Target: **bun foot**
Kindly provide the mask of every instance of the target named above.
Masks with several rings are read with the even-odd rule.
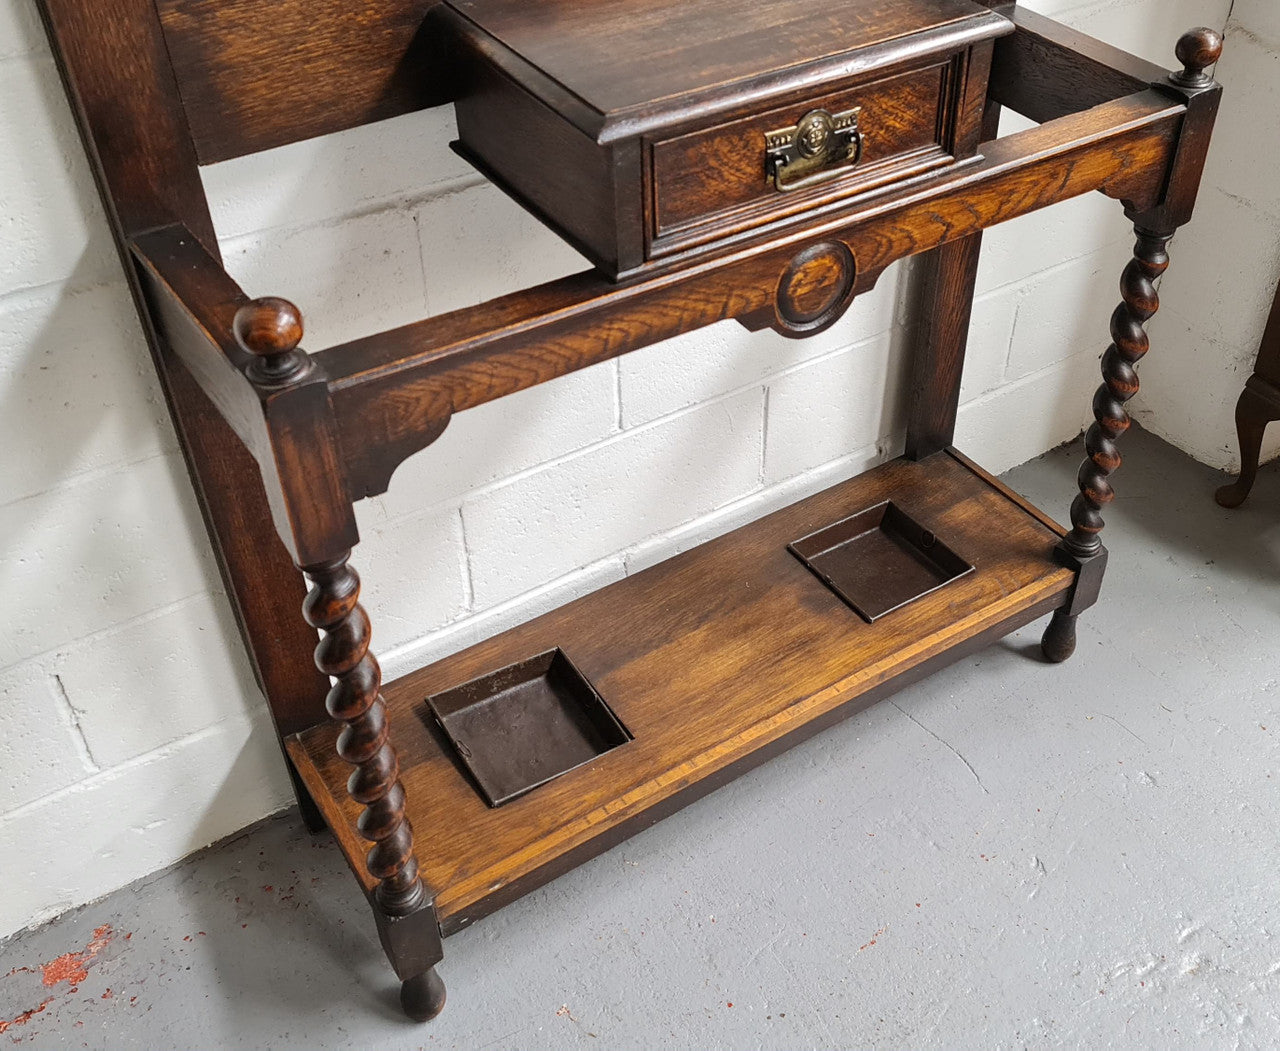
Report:
[[[1072,656],[1076,648],[1076,617],[1056,610],[1042,638],[1041,646],[1044,656],[1050,663],[1062,663]]]
[[[417,1022],[426,1022],[435,1018],[443,1009],[446,998],[445,985],[434,967],[403,982],[400,997],[402,1008],[409,1018]]]

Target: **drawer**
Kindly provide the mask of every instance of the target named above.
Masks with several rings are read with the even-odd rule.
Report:
[[[842,209],[854,209],[861,197],[976,156],[994,40],[1013,29],[1010,21],[974,0],[661,0],[571,0],[548,6],[517,0],[445,0],[432,10],[427,34],[444,43],[457,76],[457,151],[614,279],[692,262],[751,237],[781,232]]]
[[[960,62],[934,64],[822,95],[803,97],[735,120],[652,143],[648,176],[653,193],[648,226],[650,255],[657,256],[812,209],[817,205],[846,198],[956,161],[956,149],[972,151],[973,144],[955,143]],[[783,140],[789,145],[807,132],[812,148],[797,143],[790,151],[776,147]],[[808,162],[812,169],[788,172]]]

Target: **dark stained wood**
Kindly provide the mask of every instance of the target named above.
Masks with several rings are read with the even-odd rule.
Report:
[[[1241,455],[1241,470],[1237,481],[1216,491],[1216,500],[1222,507],[1238,508],[1248,496],[1256,479],[1263,436],[1268,424],[1280,419],[1280,287],[1278,287],[1256,361],[1254,373],[1247,382],[1236,407],[1236,422]]]
[[[698,0],[652,0],[640,7],[630,0],[567,0],[535,5],[519,0],[448,0],[459,32],[490,38],[512,56],[501,64],[510,72],[539,71],[543,77],[530,88],[558,110],[560,98],[551,94],[555,87],[579,100],[584,107],[571,115],[588,134],[606,141],[671,124],[673,104],[706,113],[791,90],[800,90],[931,53],[961,50],[974,42],[1008,31],[1008,22],[969,0],[834,0],[820,5],[801,0]]]
[[[372,846],[357,863],[368,883],[384,948],[402,983],[401,1000],[406,1013],[415,1020],[427,1021],[443,1009],[445,985],[433,968],[443,957],[433,906],[420,878],[396,750],[390,739],[390,725],[381,692],[381,669],[369,650],[371,631],[368,616],[359,602],[360,582],[345,553],[328,562],[302,567],[313,584],[302,605],[306,622],[323,633],[315,651],[316,668],[334,680],[325,702],[329,715],[343,728],[334,745],[334,755],[354,769],[344,781],[343,796],[360,810],[353,831]],[[259,319],[272,313],[269,305],[252,311]],[[284,318],[287,311],[276,311],[276,318]],[[406,927],[414,937],[403,938]]]
[[[181,221],[216,265],[218,258],[215,236],[160,28],[149,0],[102,0],[89,5],[70,0],[42,0],[39,5],[104,203],[223,579],[252,666],[282,735],[321,722],[326,681],[305,658],[314,642],[294,611],[301,580],[277,535],[253,458],[194,377],[172,358],[172,349],[147,306],[147,296],[131,255],[129,239],[143,230]],[[300,793],[303,812],[313,812],[312,802]]]
[[[982,237],[980,233],[947,243],[922,257],[917,264],[916,279],[919,283],[919,303],[910,395],[906,456],[919,460],[952,445]]]
[[[414,855],[412,831],[405,819],[404,789],[398,778],[399,766],[380,689],[382,672],[369,650],[371,631],[368,616],[359,602],[360,581],[345,554],[329,562],[302,567],[313,584],[302,605],[306,621],[323,634],[314,654],[317,668],[334,681],[325,702],[330,716],[344,727],[335,744],[335,756],[356,769],[345,782],[348,796],[361,810],[355,825],[363,839],[376,844],[363,861],[378,903],[389,916],[406,916],[421,907],[425,896]]]
[[[216,241],[184,115],[176,93],[175,75],[150,0],[109,0],[89,5],[68,0],[40,0],[39,4],[82,137],[119,238],[126,238],[155,226],[181,221],[216,254]]]
[[[1173,231],[1162,233],[1139,229],[1133,257],[1121,277],[1122,302],[1113,313],[1110,326],[1112,341],[1100,360],[1103,382],[1093,397],[1094,421],[1085,434],[1086,459],[1077,475],[1080,492],[1071,505],[1071,530],[1063,537],[1057,552],[1060,561],[1077,573],[1079,579],[1070,603],[1056,611],[1041,643],[1046,658],[1055,663],[1068,659],[1076,648],[1075,618],[1096,600],[1107,555],[1101,539],[1103,509],[1115,498],[1109,478],[1122,463],[1116,442],[1129,428],[1131,420],[1124,405],[1139,392],[1137,365],[1151,346],[1144,326],[1159,311],[1158,281],[1170,263],[1166,248]]]
[[[699,266],[618,286],[589,272],[314,354],[332,379],[334,404],[353,491],[376,493],[398,463],[431,442],[454,413],[715,321],[773,310],[778,280],[798,250],[819,240],[839,239],[851,249],[859,274],[875,274],[894,260],[938,246],[1071,196],[1098,189],[1122,197],[1154,202],[1165,185],[1165,169],[1184,109],[1151,90],[987,144],[982,161],[867,205],[851,219],[812,220],[808,231]]]
[[[822,241],[804,248],[794,256],[783,271],[778,283],[776,297],[775,327],[785,335],[801,337],[809,335],[831,325],[840,318],[852,301],[857,279],[856,262],[846,245],[840,241]]]
[[[1133,257],[1121,278],[1122,303],[1111,316],[1111,344],[1102,356],[1103,383],[1094,399],[1095,421],[1086,435],[1087,461],[1080,474],[1080,493],[1072,506],[1072,529],[1064,540],[1064,549],[1080,558],[1095,554],[1101,545],[1102,509],[1115,497],[1107,478],[1117,469],[1121,461],[1115,442],[1126,432],[1132,422],[1124,406],[1140,389],[1136,366],[1149,350],[1149,340],[1144,327],[1160,308],[1157,281],[1170,264],[1166,249],[1171,233],[1139,230]]]
[[[435,0],[158,0],[157,4],[200,163],[207,164],[421,109],[444,101],[436,68],[444,62],[420,27]]]
[[[418,838],[418,857],[446,933],[458,928],[563,870],[565,856],[576,862],[616,841],[618,827],[632,832],[652,822],[651,808],[665,813],[718,784],[720,772],[792,741],[807,725],[856,710],[859,698],[899,684],[899,677],[991,629],[1005,631],[1024,614],[1039,615],[1065,599],[1074,577],[1050,558],[1058,535],[946,452],[921,463],[897,460],[392,683],[384,691],[396,732],[411,821],[432,831]],[[500,808],[489,808],[450,752],[424,704],[426,697],[559,645],[633,734],[634,740]],[[787,550],[787,543],[891,497],[977,569],[872,624],[864,622]],[[343,801],[345,770],[333,757],[334,730],[319,727],[289,745],[308,783],[335,799],[343,818],[334,828],[348,856],[360,858],[364,848],[352,831],[359,809]]]
[[[952,444],[957,417],[982,240],[980,232],[923,254],[915,263],[916,297],[914,319],[916,330],[905,455],[918,460]],[[988,104],[983,117],[983,139],[994,139],[998,132],[1001,108],[995,101]]]
[[[1018,31],[997,41],[989,88],[992,100],[1041,123],[1131,94],[1166,78],[1166,70],[1024,8],[1008,5],[997,8],[1016,25]]]
[[[957,63],[940,63],[867,84],[816,97],[811,94],[732,122],[653,142],[651,155],[654,204],[649,233],[655,255],[749,225],[753,217],[772,218],[806,211],[815,205],[851,195],[954,161],[946,131],[954,122],[955,93],[945,89]],[[836,114],[860,105],[859,123],[866,141],[859,164],[833,181],[782,196],[762,175],[766,170],[765,133],[796,124],[805,113],[818,107]]]
[[[1216,30],[1206,27],[1198,27],[1181,36],[1175,48],[1176,57],[1184,66],[1183,70],[1175,72],[1169,79],[1181,87],[1200,89],[1210,87],[1214,81],[1207,68],[1213,66],[1220,60],[1224,43],[1222,35]]]
[[[462,88],[457,103],[460,153],[614,278],[633,277],[650,261],[791,218],[792,224],[823,206],[973,155],[977,140],[992,38],[1011,30],[1010,22],[967,0],[842,0],[826,5],[780,0],[743,4],[741,0],[660,0],[640,11],[628,0],[558,4],[549,10],[495,0],[455,0],[434,11],[430,28],[452,52]],[[834,152],[829,177],[791,193],[771,179],[767,136],[820,109],[836,115],[860,107],[861,146],[851,160],[843,148]]]
[[[1052,662],[1068,659],[1076,647],[1076,618],[1097,599],[1108,555],[1100,538],[1104,523],[1101,512],[1115,497],[1108,477],[1122,464],[1116,443],[1132,423],[1124,406],[1140,389],[1136,366],[1150,349],[1145,325],[1159,310],[1158,281],[1170,264],[1166,249],[1179,224],[1189,219],[1198,190],[1221,91],[1204,69],[1219,59],[1223,41],[1216,32],[1201,27],[1181,36],[1176,51],[1185,69],[1162,79],[1157,88],[1185,99],[1187,111],[1170,165],[1169,180],[1162,198],[1153,208],[1126,201],[1126,212],[1134,219],[1137,238],[1133,258],[1121,277],[1122,301],[1110,319],[1112,342],[1101,358],[1103,381],[1092,402],[1095,421],[1085,434],[1086,459],[1078,475],[1080,493],[1071,506],[1072,527],[1056,550],[1059,561],[1076,572],[1077,579],[1070,602],[1056,611],[1042,639],[1043,653]]]
[[[244,375],[251,357],[238,345],[231,327],[235,312],[249,299],[224,270],[218,260],[184,225],[170,225],[139,235],[131,243],[137,270],[153,323],[165,342],[169,354],[179,359],[244,445],[254,456],[260,456],[266,442],[258,395]]]
[[[1177,49],[1185,68],[1171,76],[994,0],[457,0],[433,6],[431,0],[42,0],[42,8],[247,644],[298,776],[308,820],[330,825],[368,896],[409,1017],[425,1020],[444,1006],[441,938],[825,725],[1038,616],[1055,610],[1044,650],[1057,660],[1074,644],[1075,616],[1098,597],[1106,556],[1097,537],[1124,415],[1168,237],[1193,207],[1220,93],[1205,69],[1221,47],[1211,30],[1188,33]],[[831,323],[897,259],[932,250],[925,297],[932,310],[917,363],[911,458],[895,462],[381,688],[350,552],[357,540],[352,501],[383,490],[402,459],[435,440],[456,412],[724,318],[801,337]],[[309,356],[303,348],[303,311],[280,298],[248,299],[222,268],[196,165],[379,119],[458,96],[463,147],[625,284],[590,272]],[[1121,200],[1140,231],[1138,253],[1126,276],[1069,533],[955,452],[939,451],[953,425],[978,239],[985,227],[1094,189]],[[634,737],[500,807],[487,808],[425,712],[425,696],[560,646]],[[898,512],[869,511],[919,548],[953,552],[922,585],[892,581],[866,624],[786,546],[893,498]],[[859,152],[851,128],[786,159],[807,175],[839,175],[813,190],[772,177],[773,197],[741,180],[750,137],[820,101],[836,106],[865,99],[865,168],[849,176],[841,167]],[[998,100],[1052,121],[995,142],[988,74]],[[300,616],[294,562],[313,583]]]
[[[1154,230],[1175,229],[1190,220],[1197,197],[1220,102],[1222,90],[1202,67],[1189,66],[1157,83],[1158,88],[1186,103],[1187,111],[1171,165],[1168,185],[1159,205],[1152,210],[1131,205],[1127,210],[1135,225]],[[1178,45],[1181,60],[1215,62],[1221,55],[1222,37],[1212,29],[1200,28],[1183,35]]]
[[[531,212],[556,227],[560,234],[592,260],[619,270],[637,267],[642,260],[639,192],[632,193],[630,203],[635,214],[629,226],[631,237],[624,240],[616,220],[621,185],[638,191],[641,169],[638,149],[619,157],[599,148],[594,141],[491,67],[478,66],[468,75],[469,90],[456,102],[455,111],[460,138],[453,148]],[[540,148],[530,151],[529,142],[537,142]]]

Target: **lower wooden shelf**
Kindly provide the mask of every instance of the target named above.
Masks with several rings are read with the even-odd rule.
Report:
[[[919,462],[897,459],[384,686],[424,880],[434,897],[441,929],[447,935],[535,888],[827,725],[1065,603],[1075,575],[1054,562],[1051,551],[1064,530],[958,453],[946,451]],[[629,731],[631,739],[497,807],[488,805],[425,700],[472,680],[559,648]],[[787,545],[888,500],[973,568],[868,623],[791,552]],[[370,890],[363,859],[368,846],[354,829],[360,810],[345,794],[350,768],[334,754],[338,727],[324,724],[287,740],[290,758],[333,829],[354,870]]]

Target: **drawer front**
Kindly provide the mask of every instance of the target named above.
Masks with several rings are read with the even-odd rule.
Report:
[[[792,215],[828,201],[847,197],[952,162],[960,64],[960,57],[871,82],[793,101],[730,122],[653,143],[649,154],[648,253],[651,258]],[[799,127],[815,111],[824,111],[845,126],[835,128],[821,116],[816,139],[801,146],[824,145],[829,151],[791,147],[783,173],[776,175],[779,130]]]

